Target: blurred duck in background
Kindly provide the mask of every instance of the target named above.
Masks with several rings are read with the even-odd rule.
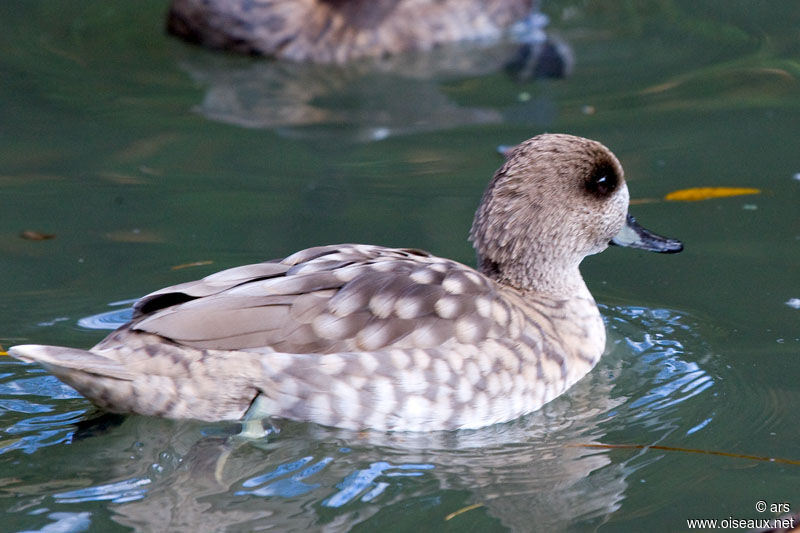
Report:
[[[505,110],[455,103],[440,84],[501,71],[522,84],[540,78],[564,78],[572,72],[573,56],[568,44],[544,31],[549,21],[534,0],[172,0],[166,29],[172,34],[210,48],[277,59],[243,63],[222,55],[179,53],[181,67],[207,91],[194,110],[210,119],[251,128],[278,128],[281,135],[328,138],[327,125],[336,124],[335,138],[359,142],[379,140],[397,134],[505,121]],[[527,116],[536,127],[548,128],[552,106],[545,102],[529,102],[522,109],[507,109],[508,116]],[[357,103],[347,113],[328,107],[326,100]]]
[[[514,24],[539,8],[536,0],[173,0],[169,11],[167,27],[169,32],[188,41],[214,48],[293,61],[342,64],[355,59],[368,57],[377,58],[409,51],[426,51],[446,43],[461,41],[496,41]]]

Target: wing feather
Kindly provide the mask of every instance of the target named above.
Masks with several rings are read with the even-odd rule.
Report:
[[[482,339],[490,332],[476,313],[476,300],[490,301],[499,298],[493,285],[469,267],[416,250],[359,245],[339,245],[306,249],[281,260],[229,269],[197,281],[166,288],[146,296],[136,304],[137,313],[129,327],[133,330],[156,334],[178,343],[200,348],[305,353],[330,353],[338,351],[368,351],[394,347],[412,348],[437,346],[451,339]]]

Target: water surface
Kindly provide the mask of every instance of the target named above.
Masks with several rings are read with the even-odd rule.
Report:
[[[626,2],[547,2],[551,30],[575,55],[574,73],[566,79],[514,80],[502,68],[510,47],[457,50],[341,69],[288,65],[218,54],[188,46],[163,35],[164,2],[72,1],[0,5],[0,162],[0,189],[5,200],[0,225],[0,345],[30,342],[89,347],[123,319],[131,298],[237,264],[279,257],[308,246],[337,241],[420,247],[471,264],[475,257],[465,237],[483,187],[501,160],[495,149],[550,130],[596,138],[611,147],[625,166],[637,218],[651,229],[684,240],[685,252],[669,257],[616,248],[585,260],[582,270],[602,309],[610,335],[607,353],[592,374],[540,411],[513,422],[477,431],[411,436],[342,432],[307,424],[280,422],[262,442],[236,440],[236,425],[105,416],[39,367],[0,358],[0,502],[6,531],[210,530],[447,531],[681,531],[692,518],[767,518],[755,502],[784,502],[800,512],[798,465],[678,451],[589,447],[594,444],[656,445],[798,460],[796,408],[800,403],[800,309],[790,303],[800,296],[796,265],[800,264],[800,154],[796,147],[800,111],[800,15],[794,2],[657,2],[638,8]],[[688,203],[662,200],[672,190],[697,186],[757,186],[762,194]],[[25,229],[56,235],[38,242],[19,238]]]

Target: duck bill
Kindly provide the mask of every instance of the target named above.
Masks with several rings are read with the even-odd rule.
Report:
[[[680,241],[655,234],[644,228],[637,223],[634,217],[628,214],[626,219],[626,223],[618,234],[611,240],[611,244],[662,253],[678,253],[684,248]]]

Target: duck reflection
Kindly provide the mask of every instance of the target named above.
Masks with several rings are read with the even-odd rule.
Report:
[[[504,112],[494,107],[470,105],[458,102],[456,97],[468,87],[466,80],[502,71],[515,80],[525,82],[539,77],[563,78],[571,72],[573,61],[570,47],[558,38],[544,32],[548,18],[535,11],[511,30],[492,39],[452,43],[423,51],[417,50],[337,64],[318,64],[288,61],[245,60],[227,55],[203,54],[187,49],[177,51],[179,64],[204,90],[204,96],[194,110],[208,119],[250,128],[276,129],[282,135],[364,142],[384,139],[391,135],[451,128],[464,125],[501,123],[519,111]]]
[[[58,503],[104,500],[113,502],[114,521],[137,530],[206,531],[211,523],[215,529],[254,530],[269,527],[282,531],[345,531],[400,506],[407,510],[411,502],[423,502],[444,493],[466,496],[465,504],[480,503],[481,511],[513,531],[529,531],[532,523],[539,529],[557,531],[577,521],[608,516],[618,508],[627,486],[625,464],[612,464],[605,451],[576,446],[603,438],[596,414],[616,409],[625,399],[610,397],[611,383],[601,375],[595,375],[566,398],[552,403],[541,412],[514,423],[473,431],[427,434],[354,433],[289,422],[283,423],[279,433],[264,441],[240,441],[230,438],[206,436],[191,442],[191,435],[197,436],[197,426],[180,422],[177,432],[153,431],[151,418],[133,417],[126,420],[123,430],[141,444],[140,463],[158,465],[150,475],[129,477],[118,482],[54,494]],[[441,508],[442,526],[447,515],[459,506]],[[470,520],[465,514],[451,520]]]
[[[535,413],[515,421],[476,430],[429,433],[352,432],[287,421],[276,421],[267,439],[247,440],[234,436],[240,424],[205,424],[128,416],[104,435],[84,428],[75,435],[76,453],[87,454],[85,447],[101,446],[108,463],[114,465],[117,480],[53,494],[56,511],[75,509],[69,504],[108,500],[115,522],[139,530],[201,531],[216,530],[345,531],[359,524],[372,528],[400,516],[427,516],[433,526],[472,524],[476,513],[499,527],[515,531],[545,530],[556,531],[604,522],[622,505],[632,472],[658,458],[641,454],[611,457],[607,449],[585,447],[631,428],[647,442],[658,442],[676,431],[695,432],[713,415],[711,405],[690,420],[681,420],[674,407],[714,386],[714,380],[696,363],[685,359],[693,353],[682,345],[694,335],[677,312],[641,308],[603,307],[611,335],[610,349],[595,370],[566,393]],[[478,507],[448,518],[449,514],[471,504]],[[128,462],[107,454],[129,455]]]

